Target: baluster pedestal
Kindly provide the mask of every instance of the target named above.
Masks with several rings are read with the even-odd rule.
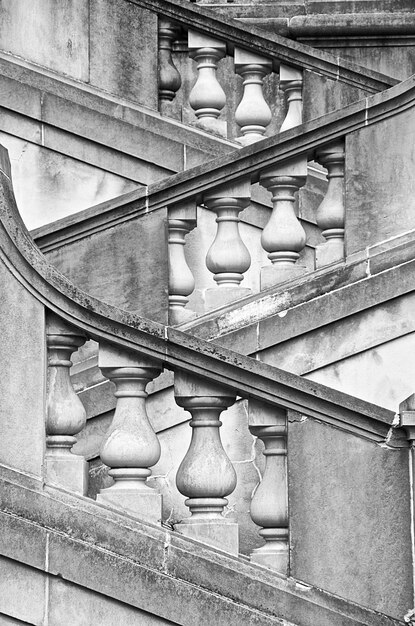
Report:
[[[263,80],[266,75],[272,71],[272,63],[271,61],[253,53],[235,47],[234,56],[235,71],[242,76],[244,89],[243,96],[235,112],[235,120],[241,129],[242,137],[238,137],[237,141],[243,145],[248,145],[264,138],[266,129],[272,119],[272,114],[270,108],[264,98],[263,91]]]
[[[58,485],[66,489],[86,495],[88,483],[88,464],[83,457],[72,453],[71,449],[76,442],[75,435],[83,429],[86,423],[86,415],[85,410],[71,383],[69,371],[72,364],[69,356],[87,341],[84,335],[53,314],[48,314],[47,321],[47,338],[48,360],[46,426],[46,443],[45,466],[46,482]]]
[[[282,282],[292,279],[305,273],[307,268],[297,263],[301,252],[306,245],[306,234],[295,212],[295,193],[306,183],[307,169],[307,159],[305,155],[286,162],[271,169],[261,172],[260,183],[271,192],[273,209],[270,219],[263,231],[261,238],[262,247],[268,252],[268,257],[273,265],[262,267],[260,276],[261,290],[266,289]]]
[[[198,120],[198,126],[226,137],[227,133],[227,125],[225,120],[218,120],[219,115],[226,102],[226,95],[216,77],[217,64],[226,54],[226,44],[207,35],[189,30],[188,35],[188,44],[189,54],[197,63],[198,76],[189,96],[189,102]]]
[[[189,300],[188,296],[193,292],[195,285],[194,277],[187,263],[185,255],[185,237],[196,225],[196,205],[194,202],[187,205],[181,205],[169,207],[168,212],[168,248],[169,270],[169,325],[175,325],[189,321],[196,317],[196,313],[189,309],[185,308]]]
[[[319,244],[316,248],[316,269],[338,261],[344,260],[345,255],[344,244],[345,222],[344,179],[344,169],[345,155],[344,140],[338,140],[317,151],[316,160],[327,169],[328,186],[326,195],[317,210],[316,219],[317,223],[327,243]]]
[[[155,361],[108,345],[100,344],[98,364],[104,376],[115,383],[117,403],[112,423],[102,443],[100,454],[102,462],[110,467],[109,474],[115,481],[113,486],[101,490],[97,497],[97,501],[111,505],[141,519],[159,523],[161,519],[162,496],[146,482],[151,473],[150,467],[158,462],[161,451],[159,441],[149,422],[146,410],[146,385],[160,374],[161,368]]]
[[[216,221],[218,226],[215,238],[207,254],[206,261],[207,268],[214,274],[214,279],[217,284],[217,288],[209,288],[204,291],[205,310],[209,311],[248,296],[252,293],[250,288],[245,288],[240,285],[244,277],[244,273],[249,269],[251,262],[250,254],[240,235],[239,228],[239,213],[250,204],[250,180],[231,185],[221,186],[203,195],[203,203],[217,215]]]
[[[221,424],[219,417],[221,413],[235,402],[236,397],[227,390],[194,376],[176,372],[175,377],[175,395],[176,403],[191,413],[192,438],[190,446],[178,470],[176,480],[178,490],[187,497],[185,503],[192,515],[175,525],[175,530],[183,534],[230,553],[238,555],[238,524],[233,520],[224,516],[223,511],[228,502],[226,497],[236,488],[236,473],[222,446],[219,431]]]
[[[288,515],[287,466],[287,419],[286,412],[257,401],[249,401],[249,431],[264,442],[265,448],[263,453],[266,458],[266,463],[263,477],[254,494],[251,505],[251,517],[255,524],[261,527],[259,534],[266,542],[264,546],[253,550],[251,557],[251,561],[277,571],[285,575],[289,575],[289,538]]]

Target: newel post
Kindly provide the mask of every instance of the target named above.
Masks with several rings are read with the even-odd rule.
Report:
[[[296,214],[295,205],[295,193],[306,183],[307,169],[307,157],[304,155],[278,165],[262,172],[260,176],[260,184],[270,191],[272,195],[273,210],[269,221],[262,232],[261,241],[262,246],[267,253],[272,265],[261,268],[261,290],[293,278],[305,273],[307,268],[296,263],[306,244],[306,233]]]
[[[244,89],[242,98],[235,112],[235,119],[242,132],[242,136],[237,140],[244,145],[248,145],[264,138],[266,129],[272,119],[271,110],[264,98],[263,91],[263,80],[266,75],[272,71],[272,63],[271,61],[251,52],[237,48],[235,48],[234,55],[234,59],[235,71],[242,76]]]
[[[177,37],[180,29],[174,22],[159,17],[158,26],[158,46],[159,50],[158,63],[158,79],[159,101],[159,111],[163,114],[169,113],[169,104],[174,98],[181,85],[181,76],[174,63],[172,57],[172,44]]]
[[[185,308],[189,300],[189,295],[193,292],[195,285],[193,274],[188,265],[185,254],[185,238],[188,233],[195,228],[197,219],[196,208],[196,203],[194,202],[187,205],[176,205],[168,208],[168,253],[169,275],[169,325],[176,325],[192,319],[197,315],[192,311]]]
[[[218,63],[226,54],[226,44],[207,35],[189,30],[188,33],[188,46],[190,57],[194,59],[197,63],[198,76],[196,82],[191,91],[189,97],[189,103],[202,126],[209,130],[214,130],[226,136],[226,121],[220,122],[218,118],[226,102],[226,96],[224,91],[218,81],[216,76],[216,72]]]
[[[178,490],[187,498],[185,503],[192,514],[174,527],[179,532],[233,554],[238,554],[238,524],[223,513],[228,501],[226,497],[236,488],[236,473],[222,445],[219,431],[222,424],[219,418],[220,414],[235,402],[236,397],[232,392],[198,377],[180,372],[175,372],[175,402],[191,414],[192,439],[188,450],[177,472],[176,482]]]
[[[47,386],[46,423],[46,454],[45,459],[46,481],[85,495],[87,491],[88,479],[88,465],[83,457],[72,453],[71,449],[76,442],[75,435],[83,429],[86,423],[86,412],[70,381],[71,354],[86,342],[86,338],[84,334],[62,320],[54,314],[48,312],[47,319],[47,340],[48,362]]]
[[[288,108],[286,116],[282,124],[279,132],[283,132],[302,124],[303,116],[303,100],[302,96],[303,78],[303,71],[295,68],[281,64],[280,67],[280,88],[284,93],[287,102]]]
[[[259,401],[250,399],[249,404],[249,429],[252,434],[263,441],[265,448],[263,453],[266,460],[264,474],[254,494],[251,504],[251,519],[260,527],[259,534],[265,541],[265,545],[252,551],[251,561],[277,571],[285,575],[289,575],[289,541],[288,508],[287,455],[287,415],[285,410],[270,406]]]
[[[345,256],[344,244],[345,226],[344,168],[345,162],[345,145],[344,140],[340,139],[318,150],[315,159],[327,169],[328,186],[326,194],[317,210],[316,219],[317,223],[327,243],[319,244],[316,248],[316,269],[334,262],[343,260]]]
[[[206,264],[208,270],[214,274],[213,279],[217,284],[217,288],[207,289],[205,295],[206,310],[210,310],[242,298],[251,294],[251,289],[241,287],[245,272],[249,269],[251,262],[250,254],[241,237],[239,229],[240,220],[239,213],[250,205],[251,187],[250,180],[244,180],[235,183],[214,188],[203,195],[203,203],[211,210],[216,213],[217,232],[214,240],[207,253]]]
[[[152,359],[135,354],[108,344],[101,343],[99,349],[98,364],[104,376],[115,384],[115,396],[117,400],[113,421],[102,443],[100,453],[102,462],[110,468],[109,474],[115,481],[111,487],[102,489],[97,497],[97,501],[110,504],[142,519],[157,523],[161,521],[161,495],[145,482],[151,474],[151,467],[158,462],[161,452],[159,441],[148,419],[146,408],[147,394],[145,390],[148,383],[158,376],[162,369],[160,364]]]

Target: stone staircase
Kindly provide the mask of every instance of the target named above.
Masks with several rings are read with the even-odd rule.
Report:
[[[411,144],[398,139],[413,126],[413,79],[399,83],[297,43],[217,17],[206,9],[179,1],[145,0],[139,4],[169,20],[182,38],[184,27],[199,34],[189,40],[200,62],[203,47],[234,55],[243,74],[248,64],[279,69],[288,99],[288,131],[265,139],[256,119],[242,122],[243,147],[205,131],[219,126],[203,119],[204,95],[194,98],[198,129],[173,119],[184,100],[163,102],[164,118],[120,102],[66,80],[63,100],[61,79],[26,66],[16,83],[28,93],[24,115],[69,132],[105,146],[102,124],[111,124],[123,133],[162,142],[167,151],[154,152],[154,161],[169,162],[166,132],[179,147],[179,131],[202,164],[139,188],[33,232],[43,256],[25,229],[14,202],[8,157],[2,151],[0,221],[3,355],[1,478],[1,561],[6,583],[0,583],[0,623],[70,624],[282,624],[300,626],[400,624],[412,605],[412,486],[410,476],[412,403],[402,405],[401,426],[396,416],[399,402],[411,392],[413,221],[411,180],[379,160],[387,146],[400,165],[410,162]],[[379,379],[386,394],[368,388],[368,367],[402,353],[408,368],[403,380]],[[323,73],[325,83],[335,77],[334,98],[311,100],[308,72],[302,88],[299,67]],[[351,380],[352,396],[344,392],[351,375],[337,366],[364,353],[369,357],[356,365],[361,387]],[[239,287],[243,273],[241,229],[253,260],[248,290]],[[210,288],[203,262],[213,239],[208,267],[219,285]],[[43,93],[40,113],[27,115],[37,90]],[[299,228],[306,229],[307,246],[291,239]],[[81,119],[96,120],[78,132],[73,107]],[[131,156],[145,164],[145,151],[132,145]],[[167,167],[182,170],[187,149]],[[299,116],[298,94],[304,94],[305,124]],[[175,46],[166,46],[160,59],[169,63]],[[271,232],[269,244],[258,241],[265,226]],[[61,107],[49,119],[48,99]],[[287,223],[288,249],[278,235]],[[11,72],[15,60],[3,59],[4,72]],[[327,165],[329,185],[315,160]],[[118,146],[120,172],[126,143]],[[250,140],[246,126],[255,126],[255,142]],[[292,192],[303,187],[299,207]],[[212,212],[217,215],[218,233],[212,230]],[[22,588],[29,589],[24,602],[17,599]],[[106,138],[107,149],[114,150],[114,139]],[[326,232],[336,230],[335,246]],[[272,204],[259,184],[272,192]],[[338,243],[346,227],[346,245]],[[361,93],[381,92],[359,100]],[[316,107],[325,116],[314,120]],[[207,155],[223,155],[204,163]],[[358,101],[339,109],[349,99]]]

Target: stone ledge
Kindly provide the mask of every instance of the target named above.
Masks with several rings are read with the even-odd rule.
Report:
[[[206,614],[216,626],[264,625],[281,624],[282,619],[299,626],[397,626],[400,622],[292,579],[286,579],[236,558],[227,555],[167,530],[135,521],[127,515],[118,514],[85,498],[75,496],[64,491],[29,481],[22,474],[1,468],[2,488],[0,554],[65,580],[186,626],[201,625]],[[38,546],[35,553],[27,543],[28,532],[35,540],[29,544]]]

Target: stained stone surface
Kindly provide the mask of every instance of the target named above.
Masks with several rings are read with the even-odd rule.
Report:
[[[358,603],[401,618],[412,604],[411,525],[409,498],[410,491],[408,450],[395,450],[380,446],[293,413],[289,426],[289,493],[291,548],[291,574],[295,577]]]

